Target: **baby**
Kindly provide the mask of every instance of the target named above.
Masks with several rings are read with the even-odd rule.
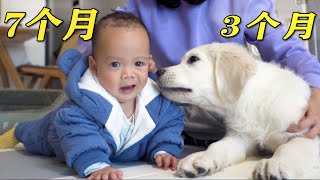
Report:
[[[146,159],[156,163],[158,167],[176,169],[178,159],[183,148],[182,134],[184,114],[182,110],[161,95],[155,82],[148,77],[148,68],[154,64],[150,53],[148,33],[143,23],[131,13],[116,11],[102,18],[95,26],[92,39],[92,56],[84,57],[77,51],[73,49],[69,50],[63,54],[59,62],[60,68],[68,77],[65,90],[70,99],[61,106],[41,119],[22,123],[2,136],[8,139],[14,137],[20,142],[24,144],[26,150],[32,153],[53,156],[62,161],[66,162],[68,166],[74,168],[81,177],[88,177],[88,179],[123,179],[122,172],[111,167],[111,162],[122,162]]]

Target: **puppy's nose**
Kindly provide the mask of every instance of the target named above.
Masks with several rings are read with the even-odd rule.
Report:
[[[156,71],[157,78],[158,78],[165,73],[166,70],[164,69],[160,69]]]

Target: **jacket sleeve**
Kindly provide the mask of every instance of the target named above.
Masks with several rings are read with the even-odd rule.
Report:
[[[320,64],[315,56],[312,55],[304,46],[301,39],[295,36],[293,36],[287,40],[283,40],[283,38],[287,32],[285,25],[283,24],[275,28],[268,24],[262,41],[256,40],[259,24],[258,24],[250,28],[245,28],[245,36],[247,41],[251,44],[255,45],[259,51],[261,58],[265,61],[269,61],[273,60],[279,63],[283,66],[288,68],[292,70],[299,75],[305,80],[312,86],[320,88]],[[274,4],[272,0],[251,0],[251,4],[249,6],[245,17],[241,17],[245,24],[248,24],[259,16],[262,11],[267,11],[272,18],[278,21],[275,13],[275,9]]]
[[[183,149],[184,144],[181,135],[184,125],[184,112],[177,106],[173,104],[172,103],[166,112],[165,112],[158,125],[159,125],[158,130],[150,140],[147,147],[147,158],[151,160],[153,162],[155,162],[154,157],[155,153],[159,152],[160,151],[164,151],[176,157],[176,158],[180,158],[180,155]]]
[[[111,146],[108,145],[108,140],[101,137],[99,133],[100,127],[95,121],[84,115],[86,113],[80,113],[81,109],[69,108],[64,108],[59,110],[55,118],[55,124],[60,141],[61,146],[68,166],[74,168],[81,177],[85,177],[84,172],[86,168],[95,163],[99,162],[103,162],[107,164],[111,164],[109,157],[113,152]]]

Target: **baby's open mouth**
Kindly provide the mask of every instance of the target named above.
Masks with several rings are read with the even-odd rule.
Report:
[[[129,86],[124,86],[119,89],[124,93],[129,93],[133,91],[136,85],[127,85]]]
[[[122,87],[120,88],[125,90],[126,89],[131,89],[135,87],[135,85],[131,85]]]

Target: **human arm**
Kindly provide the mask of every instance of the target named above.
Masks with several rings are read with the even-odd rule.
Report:
[[[101,137],[99,133],[100,127],[96,122],[85,115],[81,108],[72,107],[68,108],[63,108],[59,110],[55,118],[55,124],[58,136],[59,136],[61,146],[64,153],[67,165],[75,169],[81,178],[86,176],[84,173],[85,169],[94,164],[100,162],[105,163],[109,165],[111,164],[109,157],[112,153],[112,148],[108,144],[105,139]]]
[[[314,88],[311,89],[312,93],[308,104],[309,105],[306,109],[306,111],[305,115],[300,121],[297,125],[293,125],[288,128],[288,132],[292,132],[292,133],[301,131],[307,128],[310,128],[304,135],[309,138],[313,138],[320,134],[320,89]]]
[[[319,91],[320,87],[320,64],[316,57],[311,54],[303,45],[301,40],[295,36],[293,36],[287,40],[282,39],[287,31],[284,25],[282,25],[276,28],[267,27],[263,41],[257,41],[256,37],[259,25],[251,28],[246,28],[245,32],[245,36],[248,42],[255,45],[259,51],[262,59],[266,61],[275,61],[283,66],[292,70],[306,81],[312,89],[312,95],[310,98],[308,108],[307,106],[305,117],[301,119],[297,125],[292,125],[288,130],[288,132],[298,132],[310,127],[309,131],[305,133],[305,137],[313,138],[320,133],[320,95]],[[268,0],[253,0],[249,8],[247,9],[256,9],[253,11],[248,11],[245,24],[249,23],[257,17],[263,11],[269,12],[272,18],[277,19],[275,14],[273,1]]]
[[[156,161],[156,157],[164,155],[167,153],[174,157],[179,158],[183,148],[183,141],[181,137],[181,135],[183,128],[184,112],[177,106],[173,104],[170,104],[170,107],[167,108],[166,112],[164,112],[160,121],[157,125],[158,130],[157,131],[149,141],[148,145],[147,146],[147,158],[151,160],[153,162],[159,165]],[[155,157],[156,153],[161,152],[161,151],[165,151],[166,153],[161,153],[156,156]]]
[[[259,51],[261,58],[265,61],[274,61],[280,64],[284,67],[291,69],[309,83],[310,86],[320,88],[320,65],[316,57],[311,54],[304,46],[302,42],[298,37],[294,36],[286,40],[282,39],[287,32],[285,25],[283,24],[275,28],[268,24],[262,41],[256,40],[257,35],[259,26],[258,24],[250,28],[245,28],[244,32],[246,40],[251,44],[255,45]],[[246,25],[258,17],[262,11],[268,12],[273,19],[278,20],[275,13],[275,8],[274,4],[272,0],[252,0],[245,16],[246,17],[241,17]]]

